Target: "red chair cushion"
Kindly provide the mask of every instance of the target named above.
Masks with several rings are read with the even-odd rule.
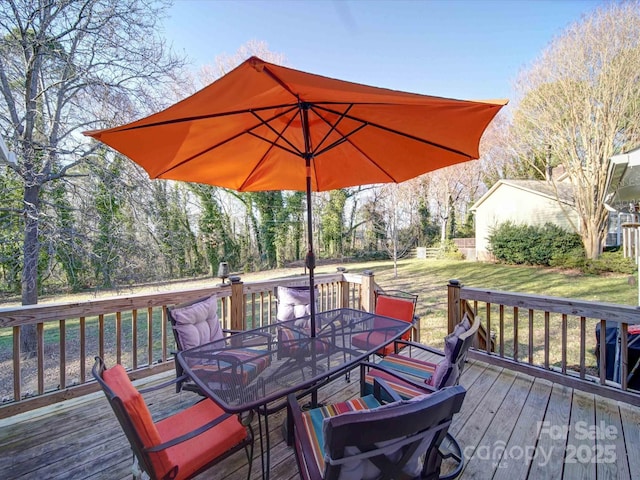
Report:
[[[414,318],[415,308],[415,304],[413,300],[390,296],[380,295],[376,301],[375,313],[379,315],[402,320],[408,323],[412,323]],[[388,355],[394,351],[394,345],[388,345],[384,348],[376,352],[380,355]],[[411,336],[411,330],[408,331],[400,337],[404,340],[410,340]]]
[[[177,480],[187,478],[215,458],[220,456],[230,449],[243,441],[247,435],[246,429],[239,422],[237,416],[234,415],[198,436],[167,449],[168,456],[173,465],[178,465]],[[192,431],[222,415],[224,411],[215,403],[208,398],[179,413],[158,422],[156,426],[163,443],[174,438]]]
[[[353,336],[351,340],[353,346],[366,350],[367,350],[374,346],[383,344],[390,341],[395,336],[395,332],[386,331],[373,331],[365,333],[360,333]],[[376,351],[379,355],[388,355],[394,351],[394,347],[393,342]]]
[[[402,299],[402,298],[380,295],[377,299],[376,304],[375,313],[380,315],[405,321],[410,323],[413,321],[414,309],[414,302],[411,300]]]
[[[151,414],[142,396],[132,383],[122,365],[118,364],[113,367],[103,372],[103,378],[105,382],[109,387],[120,399],[136,431],[140,437],[144,447],[148,448],[162,443],[161,436],[153,421]],[[152,452],[149,456],[157,477],[161,478],[172,469],[174,465],[166,451]]]

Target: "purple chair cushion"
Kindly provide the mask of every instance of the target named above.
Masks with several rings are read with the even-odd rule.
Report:
[[[279,286],[277,290],[277,299],[278,303],[277,310],[277,321],[286,321],[305,316],[310,314],[310,294],[309,289],[298,289]]]
[[[453,385],[457,377],[457,365],[453,362],[459,349],[459,338],[455,331],[445,337],[445,357],[438,363],[432,376],[426,380],[427,384],[439,389],[444,387]]]
[[[213,295],[208,298],[197,303],[183,307],[179,307],[171,309],[171,313],[175,321],[175,329],[178,334],[182,349],[188,349],[223,338],[223,332],[219,320],[217,312],[217,296]]]
[[[447,386],[451,386],[455,384],[458,377],[458,368],[456,364],[451,363],[449,359],[445,356],[438,364],[433,374],[425,383],[437,389],[443,388]]]

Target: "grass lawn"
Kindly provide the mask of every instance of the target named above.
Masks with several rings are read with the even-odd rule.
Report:
[[[397,277],[395,276],[392,262],[371,263],[363,267],[355,264],[348,267],[353,272],[369,269],[374,271],[377,283],[386,289],[397,288],[419,294],[417,312],[421,319],[421,342],[442,348],[446,329],[447,307],[447,284],[450,279],[459,279],[465,286],[498,290],[628,305],[638,305],[638,287],[630,284],[628,275],[586,275],[576,272],[525,266],[514,266],[475,262],[407,259],[398,263]],[[568,365],[579,364],[579,325],[577,320],[569,319]],[[526,312],[521,312],[518,330],[518,349],[522,359],[528,354],[528,321]],[[543,339],[542,316],[538,313],[534,322],[534,344],[538,346],[534,354],[534,362],[541,363],[544,356]],[[559,338],[559,323],[551,321],[551,336],[550,363],[558,366],[561,356]],[[594,331],[596,320],[590,320],[587,324],[587,366],[596,366],[592,348],[595,344]],[[514,348],[513,339],[513,325],[506,323],[504,332],[505,344],[505,354],[511,354]],[[497,313],[492,313],[493,322],[497,321]],[[492,332],[498,326],[492,323]]]

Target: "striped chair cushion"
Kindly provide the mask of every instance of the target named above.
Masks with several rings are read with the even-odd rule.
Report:
[[[374,368],[369,370],[365,375],[365,382],[363,394],[368,395],[373,393],[374,378],[382,378],[388,385],[392,389],[403,399],[410,399],[419,395],[423,395],[428,392],[419,389],[415,386],[383,371]],[[394,401],[391,397],[384,392],[382,392],[382,399],[387,402]]]
[[[302,435],[307,435],[313,448],[314,459],[318,466],[319,471],[324,472],[325,467],[324,450],[323,421],[327,418],[348,412],[365,411],[382,406],[373,395],[368,395],[363,397],[302,412],[302,416],[304,431],[295,433]]]
[[[252,381],[261,372],[270,365],[271,359],[271,355],[265,355],[264,351],[247,348],[242,350],[222,354],[232,356],[240,362],[239,370],[234,371],[232,363],[222,360],[205,365],[197,365],[192,367],[192,370],[203,371],[207,371],[209,381],[229,385],[233,376],[240,374],[239,384],[245,385]]]
[[[300,353],[310,352],[311,342],[315,343],[316,353],[326,353],[329,349],[329,344],[323,341],[322,338],[311,339],[309,334],[311,329],[302,327],[301,330],[283,327],[278,329],[278,346],[280,354],[286,356],[294,356]]]
[[[420,379],[426,381],[432,377],[436,369],[437,364],[402,355],[394,354],[390,354],[380,361],[378,364],[383,367],[395,370]]]

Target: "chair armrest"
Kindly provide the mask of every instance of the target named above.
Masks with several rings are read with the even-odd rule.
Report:
[[[420,390],[424,390],[425,394],[435,393],[438,390],[432,386],[422,382],[412,379],[393,369],[384,367],[384,366],[369,362],[361,362],[360,366],[361,368],[361,378],[364,378],[365,372],[365,368],[374,369],[384,372],[388,375],[404,382]],[[383,380],[378,378],[374,378],[374,382],[377,380]],[[375,390],[375,383],[374,388]]]
[[[145,389],[138,389],[141,394],[159,390],[175,384],[181,382],[188,380],[190,377],[186,374],[177,377],[169,381],[156,385],[144,388]]]
[[[373,393],[375,398],[381,403],[383,403],[382,395],[382,391],[389,395],[394,402],[402,400],[400,396],[388,385],[384,379],[378,378],[374,378],[374,382]]]
[[[271,350],[271,345],[273,340],[272,335],[266,332],[251,332],[256,337],[263,337],[268,345],[269,350]],[[228,335],[229,337],[233,337],[233,335],[240,333],[247,332],[242,330],[238,330],[222,329],[223,333]],[[253,344],[249,343],[245,346],[249,347],[254,346]]]
[[[222,329],[222,332],[226,334],[233,335],[239,333],[243,333],[247,331],[245,330],[238,330],[226,329]],[[271,335],[269,333],[265,332],[253,332],[251,333],[257,336],[261,336],[267,338],[267,339],[271,339]]]
[[[394,342],[395,353],[399,353],[399,345],[401,345],[418,348],[418,349],[435,354],[442,356],[444,356],[444,351],[426,345],[421,343],[408,340],[399,339]]]

